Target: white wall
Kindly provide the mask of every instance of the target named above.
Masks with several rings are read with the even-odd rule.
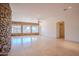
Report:
[[[54,20],[53,18],[51,19],[42,20],[40,23],[41,23],[40,28],[41,26],[41,35],[52,38],[56,38],[56,20]]]
[[[73,41],[78,42],[79,42],[79,15],[78,17],[79,13],[78,5],[75,5],[75,7],[73,6],[74,7],[70,10],[64,11],[59,15],[51,18],[49,17],[48,19],[41,21],[43,23],[41,23],[43,36],[44,35],[48,37],[56,38],[56,23],[61,20],[63,20],[65,23],[65,40]],[[57,17],[61,17],[59,19],[55,18]],[[50,19],[49,20],[49,18],[50,18]]]
[[[67,11],[64,16],[65,24],[65,39],[67,40],[79,42],[79,18],[78,14],[79,16],[79,11],[78,6],[77,8]]]

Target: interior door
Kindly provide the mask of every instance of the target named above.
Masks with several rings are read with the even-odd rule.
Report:
[[[61,22],[59,25],[60,29],[59,27],[59,36],[60,38],[64,38],[64,22]]]
[[[57,32],[57,39],[59,39],[63,38],[64,40],[64,22],[57,22],[57,30],[56,28]]]

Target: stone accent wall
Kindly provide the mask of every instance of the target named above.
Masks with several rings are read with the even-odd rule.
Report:
[[[9,4],[7,3],[0,3],[0,55],[7,55],[10,50],[11,46],[11,35],[10,37],[11,33],[11,9]]]

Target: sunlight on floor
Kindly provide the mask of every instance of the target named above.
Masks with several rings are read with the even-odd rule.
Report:
[[[12,37],[12,42],[11,40],[12,46],[13,46],[27,44],[25,45],[31,44],[31,43],[36,41],[38,38],[37,37],[27,36],[20,36],[22,37],[14,36],[16,37]]]

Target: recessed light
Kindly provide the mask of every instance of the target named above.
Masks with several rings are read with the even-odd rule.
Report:
[[[72,9],[71,5],[70,7],[69,5],[68,9]]]
[[[68,7],[63,10],[66,11],[73,8],[71,6],[70,7],[69,5]]]

